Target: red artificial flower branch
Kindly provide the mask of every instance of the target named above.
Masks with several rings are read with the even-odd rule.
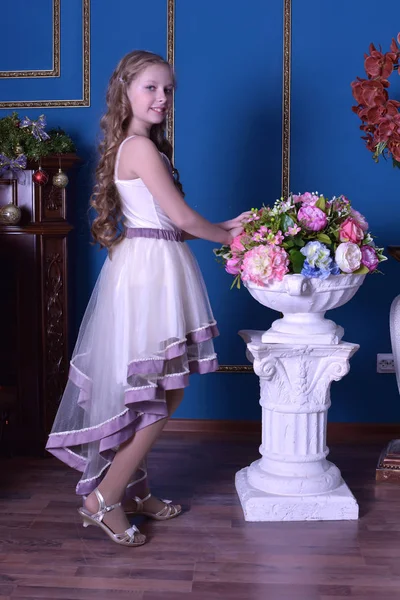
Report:
[[[351,83],[353,96],[358,104],[352,108],[362,121],[360,128],[366,134],[361,137],[365,140],[367,149],[373,152],[373,158],[377,163],[380,155],[392,157],[393,166],[400,168],[400,102],[389,98],[388,89],[390,85],[388,79],[394,70],[399,70],[400,51],[398,45],[400,41],[400,32],[396,40],[392,39],[389,52],[383,53],[371,43],[369,49],[369,54],[365,54],[364,67],[368,78],[358,78]]]

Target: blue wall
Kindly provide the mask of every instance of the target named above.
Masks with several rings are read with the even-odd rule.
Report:
[[[292,119],[291,186],[293,190],[315,190],[328,195],[343,193],[351,199],[355,207],[365,214],[379,245],[399,244],[400,206],[399,184],[400,173],[383,160],[376,165],[360,138],[359,119],[350,109],[354,102],[351,93],[350,83],[358,76],[364,77],[364,55],[371,42],[387,51],[391,40],[400,30],[400,4],[392,4],[390,14],[376,9],[376,4],[371,0],[363,1],[362,7],[344,0],[327,1],[309,0],[305,2],[293,2],[292,93]],[[399,293],[400,265],[391,258],[382,265],[383,276],[376,275],[367,277],[364,285],[349,304],[331,313],[331,317],[345,328],[345,339],[360,344],[360,349],[351,361],[351,369],[346,378],[332,387],[333,401],[329,419],[337,421],[366,421],[387,422],[400,421],[400,401],[394,375],[376,374],[376,353],[391,351],[388,320],[391,300]],[[390,78],[392,98],[400,99],[400,82],[396,73]]]
[[[176,1],[175,63],[178,79],[175,122],[175,157],[190,204],[212,221],[224,220],[247,208],[274,201],[280,194],[281,181],[282,51],[283,0],[252,0],[244,6],[239,0]],[[361,11],[346,0],[293,2],[291,188],[296,191],[317,190],[329,195],[345,193],[367,217],[380,245],[399,243],[397,231],[400,218],[398,191],[399,174],[388,164],[375,165],[359,137],[358,119],[351,111],[352,100],[350,82],[363,74],[363,55],[371,40],[386,47],[400,28],[400,7],[392,6],[390,15],[377,12],[375,2],[366,0]],[[78,174],[79,194],[69,214],[76,227],[71,237],[71,297],[75,326],[71,334],[73,339],[105,255],[90,245],[87,209],[96,158],[96,147],[108,78],[120,57],[133,48],[145,48],[166,55],[166,0],[145,3],[138,0],[114,0],[111,19],[107,0],[91,2],[91,107],[81,108],[18,110],[33,117],[45,112],[49,126],[61,126],[77,141],[78,153],[85,161]],[[384,276],[370,276],[351,303],[330,315],[346,329],[345,339],[362,345],[352,361],[351,373],[332,389],[331,421],[387,422],[400,420],[400,403],[394,375],[376,375],[376,353],[390,351],[388,320],[390,302],[397,293],[399,267],[392,259],[383,265]],[[229,290],[231,279],[213,259],[212,244],[198,240],[191,244],[202,268],[221,333],[216,343],[221,364],[246,364],[244,345],[236,332],[243,328],[266,329],[277,315],[255,303],[246,291]],[[57,79],[0,80],[0,99],[33,100],[43,98],[75,98],[81,93],[81,0],[61,0],[61,77]],[[193,378],[178,418],[259,419],[257,377],[246,374],[216,374]],[[49,69],[49,33],[44,33],[43,44],[29,47],[29,65],[22,61],[27,49],[7,38],[1,42],[16,53],[0,69]],[[400,84],[394,76],[393,90],[400,99]]]

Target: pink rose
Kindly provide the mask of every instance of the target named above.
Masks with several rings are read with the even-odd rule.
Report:
[[[298,219],[303,226],[307,229],[313,231],[320,231],[325,228],[328,222],[326,214],[320,209],[313,205],[309,204],[303,204],[298,213]]]
[[[368,245],[361,246],[361,252],[362,256],[361,263],[369,269],[369,271],[373,271],[376,269],[379,262],[376,252],[374,248]]]
[[[364,232],[363,230],[356,220],[349,216],[341,225],[339,231],[339,238],[341,242],[347,242],[358,243],[363,240],[364,236]]]
[[[241,263],[240,265],[241,261],[239,258],[232,258],[227,260],[225,268],[226,272],[232,275],[237,275],[240,271]]]
[[[369,226],[365,218],[362,214],[357,211],[353,209],[350,210],[350,215],[353,220],[359,225],[361,229],[365,232],[368,230]]]

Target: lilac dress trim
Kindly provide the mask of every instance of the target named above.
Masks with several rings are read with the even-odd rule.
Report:
[[[218,368],[217,357],[199,360],[187,356],[188,345],[194,345],[216,337],[219,333],[216,324],[210,326],[188,333],[185,340],[167,347],[162,357],[132,361],[127,366],[127,382],[133,376],[144,376],[156,373],[162,374],[168,371],[168,363],[174,359],[186,357],[188,362],[188,372],[171,374],[157,378],[156,384],[145,385],[137,387],[128,387],[124,394],[124,410],[113,418],[98,425],[75,431],[51,433],[45,448],[56,457],[75,469],[85,472],[86,459],[75,452],[72,448],[99,440],[99,451],[106,461],[111,462],[115,453],[115,448],[132,437],[139,430],[161,419],[168,417],[165,395],[165,390],[184,388],[189,385],[189,374],[215,372]],[[92,381],[71,362],[69,376],[69,380],[79,388],[79,403],[83,409],[91,401]],[[103,475],[95,479],[79,481],[76,490],[77,494],[88,495],[100,482]]]
[[[168,241],[183,242],[184,240],[184,235],[182,231],[176,230],[170,230],[151,228],[126,228],[126,237],[130,239],[138,237],[157,239],[160,239]]]
[[[171,360],[187,355],[187,345],[191,345],[200,343],[209,340],[218,336],[219,332],[216,325],[211,325],[203,329],[191,332],[186,335],[186,342],[182,341],[169,347],[164,351],[163,356],[141,360],[131,361],[128,365],[128,369],[127,374],[128,378],[136,373],[142,375],[165,372],[166,367]],[[198,373],[202,374],[212,372],[218,369],[217,359],[205,360],[189,359],[189,369],[190,373]],[[82,388],[87,390],[87,383],[82,380]]]

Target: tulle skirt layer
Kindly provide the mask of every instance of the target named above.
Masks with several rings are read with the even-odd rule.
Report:
[[[106,259],[85,313],[71,361],[68,382],[47,445],[48,450],[62,461],[84,473],[77,486],[77,494],[88,494],[98,485],[120,444],[129,439],[136,431],[167,416],[165,390],[187,387],[190,373],[208,373],[216,370],[218,365],[212,339],[218,334],[202,276],[196,261],[187,245],[167,236],[160,229],[159,239],[152,237],[136,237],[124,239],[113,251],[112,258]]]

